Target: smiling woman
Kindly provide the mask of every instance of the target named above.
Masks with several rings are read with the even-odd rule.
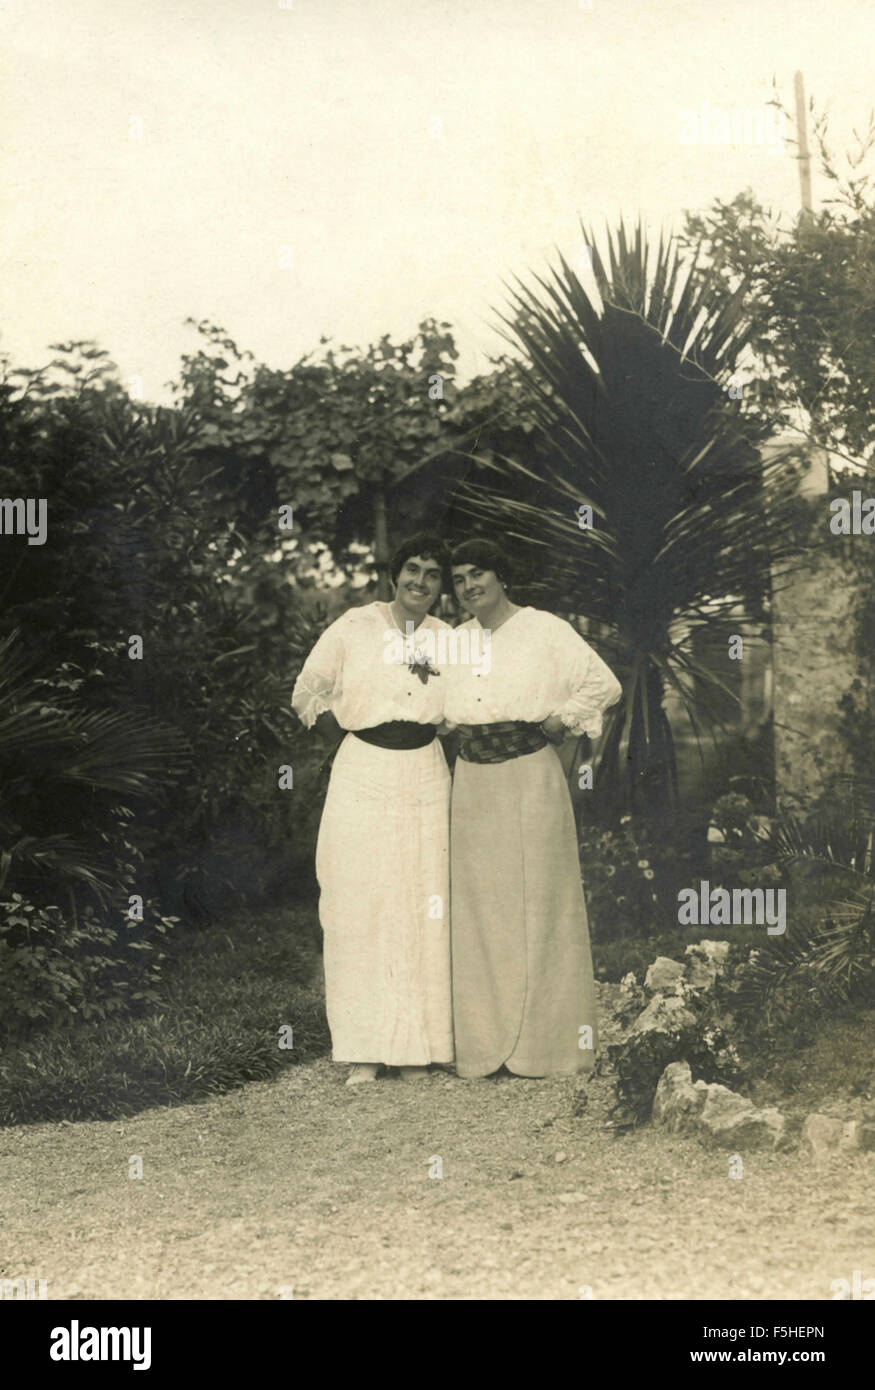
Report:
[[[448,626],[429,614],[443,590],[448,554],[440,538],[421,532],[405,541],[393,557],[390,569],[395,599],[349,610],[321,635],[296,681],[291,703],[307,728],[319,722],[328,736],[346,730],[333,764],[317,842],[316,864],[324,942],[326,1005],[335,1061],[354,1064],[347,1083],[374,1080],[380,1063],[399,1067],[405,1080],[423,1077],[429,1064],[453,1061],[448,907],[449,891],[449,771],[435,730],[442,719],[445,679],[435,670],[424,681],[411,666],[384,661],[386,629],[410,632],[415,650],[424,632],[436,632]]]
[[[447,668],[446,723],[461,735],[452,796],[452,914],[453,998],[458,1074],[467,1077],[487,1076],[502,1067],[527,1077],[571,1073],[593,1067],[597,1038],[594,981],[573,814],[565,776],[553,746],[571,734],[600,735],[603,710],[618,699],[622,688],[607,666],[568,623],[547,612],[514,604],[506,592],[513,579],[508,559],[492,541],[472,540],[456,548],[451,559],[455,596],[474,616],[469,625],[491,629],[491,663],[487,670],[459,664]]]

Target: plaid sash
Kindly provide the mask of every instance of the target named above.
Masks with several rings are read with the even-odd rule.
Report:
[[[534,752],[550,743],[538,724],[510,721],[480,725],[457,726],[457,731],[460,736],[459,756],[462,760],[481,764],[502,762]]]

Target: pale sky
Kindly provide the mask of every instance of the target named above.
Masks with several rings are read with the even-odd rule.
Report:
[[[117,362],[123,377],[141,376],[147,399],[160,400],[194,336],[184,318],[210,318],[273,367],[289,366],[323,336],[362,346],[384,334],[408,337],[427,314],[454,324],[464,376],[481,369],[499,344],[491,326],[504,300],[503,280],[544,270],[558,245],[572,259],[580,254],[579,216],[597,225],[643,214],[652,227],[678,225],[682,211],[732,197],[748,184],[772,207],[796,212],[800,198],[791,146],[688,144],[680,140],[685,110],[762,111],[775,76],[792,110],[794,69],[803,69],[808,93],[831,110],[838,148],[845,149],[852,125],[865,126],[873,95],[874,0],[412,0],[0,0],[2,251],[0,345],[18,366],[43,364],[51,341],[94,336]],[[815,204],[826,191],[815,170]]]

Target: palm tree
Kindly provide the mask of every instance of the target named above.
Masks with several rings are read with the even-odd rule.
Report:
[[[683,263],[675,239],[649,245],[640,226],[630,238],[623,227],[608,237],[607,266],[585,228],[598,295],[589,292],[566,260],[529,288],[517,280],[503,334],[515,347],[539,442],[528,458],[477,457],[493,481],[466,484],[461,505],[480,525],[508,538],[532,576],[524,591],[527,600],[589,620],[591,639],[624,679],[624,698],[613,712],[600,757],[596,785],[622,806],[663,807],[677,792],[674,740],[663,702],[670,688],[680,695],[698,737],[713,710],[709,695],[726,689],[692,651],[696,630],[735,631],[739,601],[753,617],[766,611],[771,562],[792,552],[787,504],[794,484],[785,457],[763,461],[758,448],[770,431],[768,421],[744,416],[725,388],[748,342],[743,285],[731,294],[693,260]]]
[[[118,865],[121,850],[111,844],[109,832],[114,818],[132,815],[126,805],[116,806],[117,799],[155,799],[188,757],[184,741],[178,732],[140,713],[88,709],[66,698],[47,704],[44,686],[22,648],[18,629],[0,640],[0,892],[37,890],[44,896],[65,895],[76,919],[76,889],[86,890],[102,904],[119,888]]]

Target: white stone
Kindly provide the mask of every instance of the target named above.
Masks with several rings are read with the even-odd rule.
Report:
[[[652,1111],[653,1123],[664,1127],[671,1132],[688,1132],[696,1129],[708,1092],[707,1084],[701,1080],[693,1083],[689,1064],[685,1062],[676,1062],[668,1065],[661,1076],[654,1099]]]
[[[758,1110],[751,1101],[715,1082],[708,1086],[708,1092],[702,1112],[699,1127],[700,1138],[705,1142],[738,1150],[766,1147],[773,1148],[783,1139],[785,1126],[784,1116],[775,1108]]]
[[[629,1029],[629,1035],[636,1035],[653,1031],[674,1033],[695,1025],[695,1017],[685,1006],[682,999],[676,996],[655,995],[643,1011],[633,1022]]]
[[[862,1148],[863,1138],[863,1126],[856,1121],[846,1121],[816,1112],[811,1112],[804,1122],[801,1137],[802,1145],[807,1148],[814,1158],[822,1159],[838,1152]]]
[[[728,941],[703,940],[686,947],[686,980],[692,990],[712,990],[718,976],[725,970],[730,946]]]
[[[653,1123],[675,1133],[694,1133],[705,1145],[726,1147],[735,1152],[746,1149],[775,1148],[784,1140],[785,1120],[779,1111],[773,1108],[758,1110],[751,1101],[717,1083],[693,1082],[688,1062],[676,1062],[668,1065],[662,1073],[654,1099],[652,1114]]]
[[[677,986],[684,973],[684,964],[667,957],[658,956],[648,969],[645,979],[645,988],[652,993],[661,991],[672,992]]]

